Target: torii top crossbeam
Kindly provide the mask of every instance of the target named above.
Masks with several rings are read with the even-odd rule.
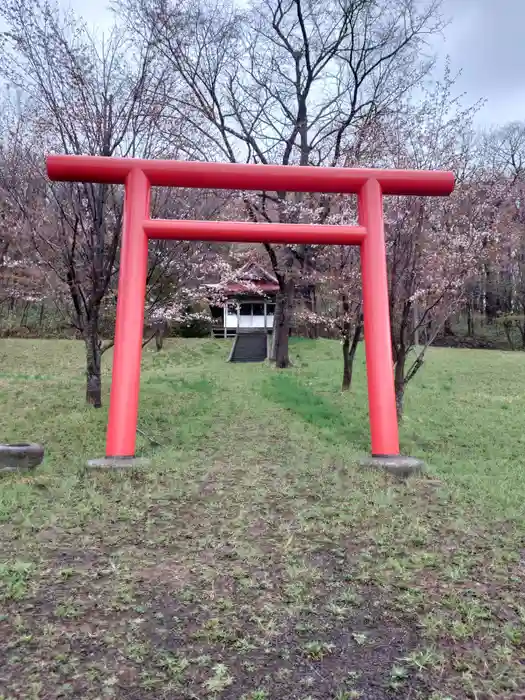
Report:
[[[47,172],[51,180],[120,184],[124,184],[131,170],[138,169],[142,171],[152,186],[244,190],[257,190],[357,194],[368,180],[373,179],[379,182],[383,195],[430,196],[447,196],[454,190],[454,173],[443,171],[387,170],[368,168],[325,168],[310,166],[255,165],[251,164],[132,159],[124,158],[104,158],[97,156],[68,156],[54,155],[47,158]]]

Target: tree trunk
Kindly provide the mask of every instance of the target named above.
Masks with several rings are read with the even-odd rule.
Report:
[[[355,328],[351,344],[350,343],[350,329],[349,327],[345,333],[343,340],[343,372],[342,391],[347,391],[350,389],[353,375],[353,365],[359,341],[360,341],[362,330],[362,319],[360,318]]]
[[[290,366],[289,351],[289,346],[290,324],[293,307],[295,288],[294,280],[291,278],[284,282],[284,289],[280,290],[276,298],[274,329],[272,347],[272,351],[270,359],[273,360],[278,368],[285,368]]]
[[[155,341],[156,349],[157,351],[161,351],[163,347],[164,335],[161,329],[159,328],[158,328],[155,333]]]
[[[87,379],[86,390],[86,402],[97,408],[102,407],[101,394],[101,341],[99,335],[99,308],[93,310],[90,318],[86,324],[84,331],[84,337],[86,348],[86,375]]]
[[[516,346],[514,345],[514,341],[512,337],[512,322],[510,321],[505,321],[503,324],[503,328],[507,337],[507,341],[511,350],[515,350]]]
[[[404,408],[405,380],[405,373],[406,355],[404,352],[398,351],[398,355],[395,367],[394,376],[395,395],[396,403],[396,408],[398,423],[402,420]]]
[[[311,291],[311,309],[315,314],[317,311],[317,297],[316,288],[314,284]],[[312,337],[317,340],[320,336],[320,332],[319,325],[316,323],[313,328],[313,333]]]
[[[454,333],[452,329],[450,316],[449,317],[445,319],[444,326],[444,335],[447,336],[454,336]]]
[[[433,334],[432,322],[430,319],[427,324],[425,326],[425,334],[424,343],[427,344],[429,339],[430,338],[431,338]]]
[[[467,305],[467,333],[469,337],[473,337],[474,335],[474,327],[472,309],[472,303],[469,301]]]
[[[499,308],[497,290],[496,291],[495,277],[489,264],[488,263],[484,265],[485,273],[485,313],[486,319],[489,324],[493,323],[497,316]]]
[[[342,350],[343,356],[343,370],[342,391],[347,391],[350,389],[352,377],[352,366],[350,360],[350,340],[349,333],[345,331],[343,338]]]
[[[161,322],[155,330],[155,343],[157,351],[162,351],[164,339],[167,334],[168,329],[168,325],[166,321]]]
[[[413,304],[413,316],[414,338],[414,344],[416,348],[420,345],[420,326],[419,309],[419,305],[416,299]]]
[[[512,322],[508,321],[503,322],[503,326],[508,343],[511,350],[515,350],[515,346],[512,335],[512,330],[513,326]]]
[[[20,325],[22,327],[26,324],[27,320],[28,311],[30,306],[30,302],[26,302],[24,306],[21,318]]]

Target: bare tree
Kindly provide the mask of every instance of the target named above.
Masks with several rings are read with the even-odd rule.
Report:
[[[26,98],[24,118],[30,122],[33,134],[33,179],[36,184],[31,203],[18,197],[18,203],[32,229],[34,243],[42,262],[68,290],[73,322],[84,340],[86,348],[87,401],[97,407],[101,407],[101,356],[106,348],[100,336],[100,327],[102,304],[113,278],[120,239],[122,199],[120,190],[107,185],[55,183],[49,186],[43,173],[43,153],[56,151],[68,154],[117,155],[139,155],[151,151],[155,145],[155,122],[161,116],[164,93],[169,89],[167,77],[157,70],[151,48],[140,44],[115,27],[107,37],[92,36],[83,23],[57,6],[35,0],[9,0],[0,7],[0,15],[9,27],[3,35],[3,52],[0,68],[7,80],[22,91]]]
[[[490,166],[495,177],[503,173],[510,178],[512,184],[525,178],[525,121],[523,122],[512,122],[484,134],[483,139],[484,153],[487,160],[486,165]]]
[[[200,158],[263,163],[340,166],[344,161],[345,148],[368,121],[390,110],[428,71],[433,63],[427,52],[426,38],[441,29],[440,0],[327,0],[254,0],[246,10],[222,3],[175,3],[168,0],[119,0],[118,4],[133,30],[148,38],[178,81],[179,88],[173,95],[172,107],[174,114],[185,114],[192,140],[198,134]],[[280,287],[275,317],[274,352],[278,367],[288,366],[288,338],[297,279],[309,254],[306,248],[265,246]],[[294,221],[302,196],[281,192],[264,194],[258,205],[249,199],[246,212],[251,219]],[[327,198],[324,215],[330,211]]]

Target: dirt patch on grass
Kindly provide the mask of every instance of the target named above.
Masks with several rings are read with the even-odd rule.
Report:
[[[153,586],[164,586],[168,585],[173,590],[182,589],[190,583],[192,576],[187,565],[177,561],[166,559],[154,565],[136,569],[133,575],[135,580],[140,584],[144,586],[148,585]]]
[[[263,572],[237,564],[234,575],[225,575],[223,559],[216,562],[217,576],[192,574],[166,557],[165,566],[137,567],[131,571],[131,580],[122,578],[97,586],[99,572],[78,572],[64,579],[49,570],[37,595],[25,598],[23,605],[8,603],[0,631],[5,641],[0,652],[0,682],[13,698],[28,698],[28,687],[38,699],[61,697],[172,698],[219,697],[230,700],[241,698],[359,698],[382,700],[397,697],[397,682],[410,680],[412,689],[426,687],[423,681],[398,668],[401,660],[415,648],[418,632],[384,607],[387,602],[368,586],[359,601],[345,594],[332,566],[321,583],[317,578],[288,577],[282,568]]]
[[[512,528],[503,524],[488,539],[483,531],[460,531],[451,497],[413,481],[409,486],[383,480],[385,503],[370,500],[367,510],[353,514],[301,496],[301,513],[288,502],[265,503],[264,515],[250,509],[240,520],[236,506],[228,506],[222,489],[201,502],[191,499],[173,515],[173,504],[148,503],[148,524],[141,538],[130,524],[116,521],[105,538],[98,523],[82,532],[83,550],[74,545],[75,537],[55,526],[38,532],[27,549],[27,559],[38,552],[38,564],[4,569],[3,610],[0,622],[0,685],[11,698],[188,698],[327,700],[416,698],[467,697],[519,698],[519,662],[525,642],[520,549],[512,550]],[[497,649],[497,682],[484,668],[481,653],[486,654]],[[447,519],[435,520],[447,500]],[[500,543],[496,553],[490,548],[495,536]]]

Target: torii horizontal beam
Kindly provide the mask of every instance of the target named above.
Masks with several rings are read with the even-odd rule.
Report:
[[[311,192],[326,193],[357,194],[370,178],[378,182],[384,195],[429,196],[447,196],[454,190],[454,174],[446,171],[388,170],[369,168],[329,168],[310,166],[259,165],[234,163],[216,163],[189,161],[152,160],[90,156],[53,155],[47,157],[47,172],[51,180],[103,183],[110,184],[124,184],[131,171],[135,169],[142,171],[152,186],[244,190]]]

